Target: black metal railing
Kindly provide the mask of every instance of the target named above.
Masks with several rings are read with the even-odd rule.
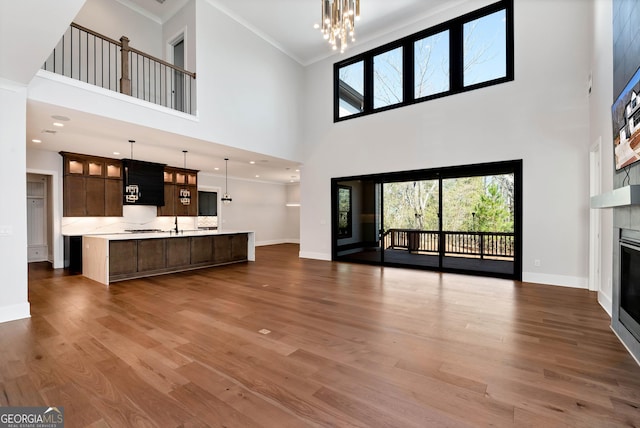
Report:
[[[437,231],[425,231],[409,229],[390,229],[383,234],[384,249],[395,249],[406,250],[413,253],[438,254],[440,250],[441,235],[443,237],[444,255],[453,255],[486,258],[500,258],[513,259],[515,254],[514,233],[492,232],[457,232],[445,231],[441,233]]]
[[[129,39],[124,36],[118,41],[76,24],[72,23],[43,65],[43,69],[110,90],[133,96],[152,103],[190,114],[196,111],[195,100],[195,74],[129,46]]]

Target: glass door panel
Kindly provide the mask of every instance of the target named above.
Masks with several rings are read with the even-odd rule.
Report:
[[[439,267],[439,180],[414,180],[410,181],[383,183],[383,239],[384,259],[385,263],[431,267],[435,268]]]
[[[337,260],[364,262],[371,263],[381,263],[383,258],[380,249],[380,236],[381,222],[380,209],[381,205],[380,186],[375,180],[343,180],[335,183],[333,187],[334,207],[335,206],[333,224],[335,248],[334,253]]]
[[[452,178],[444,179],[442,185],[443,190],[442,253],[442,268],[506,275],[514,275],[515,237],[514,174],[502,174]]]

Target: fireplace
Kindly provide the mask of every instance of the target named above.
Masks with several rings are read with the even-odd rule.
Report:
[[[627,349],[640,365],[640,227],[634,225],[634,229],[619,228],[618,245],[614,247],[613,300],[611,326],[613,330]]]
[[[620,239],[620,296],[619,319],[621,324],[634,336],[636,340],[640,341],[640,241],[638,232],[623,230]]]

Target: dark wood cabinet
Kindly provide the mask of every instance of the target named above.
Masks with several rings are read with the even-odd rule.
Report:
[[[231,246],[230,244],[231,252],[230,261],[242,261],[248,259],[248,234],[236,234],[234,235],[230,235]]]
[[[125,240],[123,241],[110,241],[109,246],[109,272],[110,278],[115,276],[136,274],[137,270],[137,240]]]
[[[123,215],[123,187],[122,180],[106,179],[104,183],[105,185],[105,216],[120,217]]]
[[[213,236],[203,236],[199,237],[191,237],[191,264],[194,265],[194,264],[211,263],[213,260],[213,244],[212,246]]]
[[[164,197],[165,205],[157,207],[157,216],[175,216],[176,214],[174,200],[175,186],[174,184],[170,184],[164,183]]]
[[[231,246],[230,235],[222,235],[218,236],[213,236],[213,243],[214,261],[217,263],[226,263],[230,260],[231,256]]]
[[[138,240],[137,247],[138,272],[153,271],[164,269],[166,267],[165,252],[166,239],[148,239],[146,240]]]
[[[85,177],[85,199],[86,211],[85,215],[93,217],[105,216],[105,181],[103,178],[95,177]]]
[[[187,266],[191,263],[190,244],[190,238],[186,237],[187,238],[171,238],[166,240],[166,264],[167,268],[173,268]]]
[[[68,217],[75,217],[88,216],[92,217],[109,216],[122,216],[122,169],[121,162],[117,160],[65,152],[61,152],[63,159],[63,169],[64,173],[63,186],[63,216]]]
[[[77,217],[86,215],[86,199],[85,180],[84,176],[68,175],[63,178],[63,215],[66,217]]]
[[[165,205],[157,209],[157,216],[198,216],[197,171],[172,167],[166,167],[164,173],[164,189]],[[183,203],[181,199],[188,195],[189,203]]]
[[[109,243],[109,282],[200,268],[244,261],[248,261],[248,234],[191,236],[175,236],[164,238],[114,240]]]

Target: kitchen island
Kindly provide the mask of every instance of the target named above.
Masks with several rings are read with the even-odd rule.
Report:
[[[82,261],[83,275],[105,285],[117,281],[196,269],[238,262],[255,261],[255,232],[207,230],[191,230],[178,232],[124,233],[97,235],[86,235],[82,237]]]

